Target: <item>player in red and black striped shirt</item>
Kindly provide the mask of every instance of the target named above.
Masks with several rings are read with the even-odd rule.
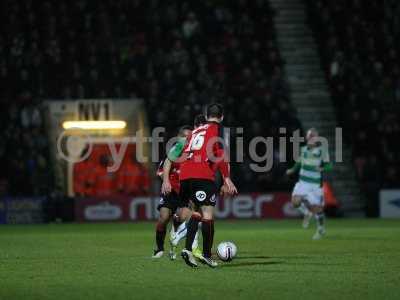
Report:
[[[218,266],[216,262],[212,260],[211,255],[214,233],[214,209],[216,198],[217,188],[215,182],[215,170],[218,169],[221,173],[224,183],[224,190],[229,194],[233,194],[237,193],[236,188],[230,178],[230,168],[223,147],[224,141],[220,135],[221,129],[220,124],[223,119],[223,107],[219,104],[212,104],[207,107],[207,124],[195,129],[188,138],[181,158],[180,175],[180,197],[183,202],[187,203],[191,200],[197,212],[193,213],[187,225],[187,229],[186,248],[180,253],[188,266],[196,267],[197,263],[192,251],[192,245],[200,220],[202,223],[203,247],[203,256],[200,258],[202,262],[212,267]]]

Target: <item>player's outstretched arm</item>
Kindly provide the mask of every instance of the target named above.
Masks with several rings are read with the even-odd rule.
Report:
[[[217,160],[213,163],[216,163],[216,167],[220,172],[223,178],[224,183],[221,189],[221,193],[224,194],[233,195],[237,194],[237,189],[230,177],[230,165],[228,159],[224,150],[223,143],[222,144],[218,143],[214,143],[213,146],[213,151],[214,157]],[[212,132],[213,137],[219,137],[219,134],[218,129],[214,131],[216,132]]]
[[[172,163],[171,162],[167,157],[164,162],[163,169],[163,177],[162,175],[163,180],[161,188],[161,193],[164,194],[168,194],[172,191],[172,187],[169,179],[169,175],[171,170]]]
[[[238,193],[236,186],[234,184],[230,178],[231,177],[225,177],[224,180],[223,191],[228,194],[230,195],[234,195]]]
[[[330,162],[326,163],[323,163],[319,170],[321,172],[328,172],[332,170],[333,168],[333,164]]]
[[[291,175],[292,175],[297,172],[300,168],[301,166],[300,162],[296,162],[293,166],[293,167],[287,170],[286,173],[286,174],[290,176]]]
[[[221,191],[223,194],[234,195],[238,193],[236,187],[230,177],[230,167],[229,163],[226,159],[223,149],[219,149],[218,152],[219,162],[217,162],[217,168],[220,172],[223,178],[224,183]]]
[[[169,177],[172,166],[172,162],[174,162],[178,161],[182,153],[184,146],[186,140],[181,138],[178,141],[170,150],[168,153],[167,157],[165,160],[163,167],[163,173],[162,177],[163,181],[161,188],[161,193],[164,194],[169,194],[172,190],[172,188]]]

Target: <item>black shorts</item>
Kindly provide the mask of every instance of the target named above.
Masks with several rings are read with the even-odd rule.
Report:
[[[183,203],[188,204],[190,200],[197,206],[215,206],[216,202],[216,194],[217,190],[215,182],[210,180],[202,179],[187,179],[180,182],[180,197]]]
[[[167,195],[161,195],[161,197],[158,205],[157,208],[159,210],[163,207],[165,207],[171,210],[173,214],[174,213],[175,213],[178,208],[187,207],[181,200],[179,196],[175,191],[170,191],[172,192]]]

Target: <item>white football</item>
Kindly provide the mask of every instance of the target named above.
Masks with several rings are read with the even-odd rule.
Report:
[[[218,245],[217,250],[217,254],[220,259],[227,262],[230,261],[236,256],[237,252],[237,247],[234,243],[230,242],[222,242]]]

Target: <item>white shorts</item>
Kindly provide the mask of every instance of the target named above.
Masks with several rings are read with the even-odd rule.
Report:
[[[300,181],[296,183],[296,184],[293,191],[292,196],[301,196],[305,198],[311,205],[316,205],[323,206],[324,204],[323,196],[323,192],[321,187],[315,184],[311,184],[303,181]]]

